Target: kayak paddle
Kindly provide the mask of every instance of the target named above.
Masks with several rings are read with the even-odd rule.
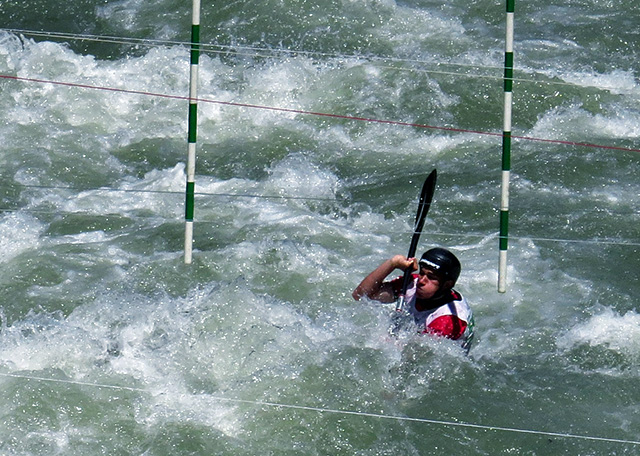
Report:
[[[423,228],[425,219],[430,207],[433,197],[435,189],[437,174],[435,168],[428,176],[425,181],[422,188],[419,200],[418,208],[415,221],[414,230],[407,258],[414,258],[419,238]],[[412,268],[410,267],[405,270],[403,280],[403,284],[401,292],[396,303],[396,311],[400,312],[404,309],[406,292],[408,288],[412,273]]]

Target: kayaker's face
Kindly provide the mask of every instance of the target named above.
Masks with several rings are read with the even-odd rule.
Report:
[[[416,297],[420,299],[430,299],[437,293],[441,286],[441,281],[438,275],[433,271],[429,269],[422,267],[420,270],[417,285],[416,293]]]

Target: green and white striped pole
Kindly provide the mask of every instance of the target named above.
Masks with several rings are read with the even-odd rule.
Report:
[[[499,255],[498,284],[498,291],[502,293],[506,292],[507,284],[507,258],[508,236],[509,204],[509,186],[511,162],[511,135],[512,99],[513,71],[514,58],[513,53],[514,29],[514,14],[515,0],[506,0],[506,37],[505,54],[504,77],[504,116],[503,135],[502,158],[502,184],[500,214]]]
[[[185,245],[184,260],[185,264],[190,264],[192,260],[193,236],[194,202],[195,192],[195,171],[196,149],[197,127],[197,100],[198,68],[200,52],[200,0],[193,0],[192,9],[191,47],[190,62],[190,86],[189,101],[188,124],[188,155],[186,173],[187,173],[185,215]]]

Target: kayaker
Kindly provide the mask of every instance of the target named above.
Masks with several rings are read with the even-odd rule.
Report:
[[[413,318],[421,332],[461,341],[467,350],[470,346],[473,335],[473,317],[472,312],[465,298],[453,289],[461,270],[460,262],[452,252],[443,248],[434,248],[425,252],[419,260],[401,255],[396,255],[382,263],[364,279],[353,292],[353,299],[358,300],[365,296],[370,299],[386,303],[395,302],[402,288],[403,276],[390,280],[384,280],[396,269],[404,271],[408,268],[419,273],[413,274],[405,298],[405,309]]]

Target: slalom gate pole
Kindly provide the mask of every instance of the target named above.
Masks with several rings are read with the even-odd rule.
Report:
[[[193,0],[192,9],[191,45],[190,62],[190,86],[188,120],[188,153],[186,175],[185,232],[184,257],[185,264],[190,264],[192,260],[193,236],[194,202],[195,192],[195,169],[196,149],[197,127],[197,99],[198,69],[200,53],[200,0]]]
[[[502,293],[506,292],[507,284],[507,259],[508,237],[509,205],[509,186],[511,162],[511,142],[513,67],[514,61],[513,49],[514,33],[514,14],[515,0],[506,0],[506,34],[504,76],[504,114],[502,156],[502,182],[500,214],[499,255],[498,282],[498,291]]]

